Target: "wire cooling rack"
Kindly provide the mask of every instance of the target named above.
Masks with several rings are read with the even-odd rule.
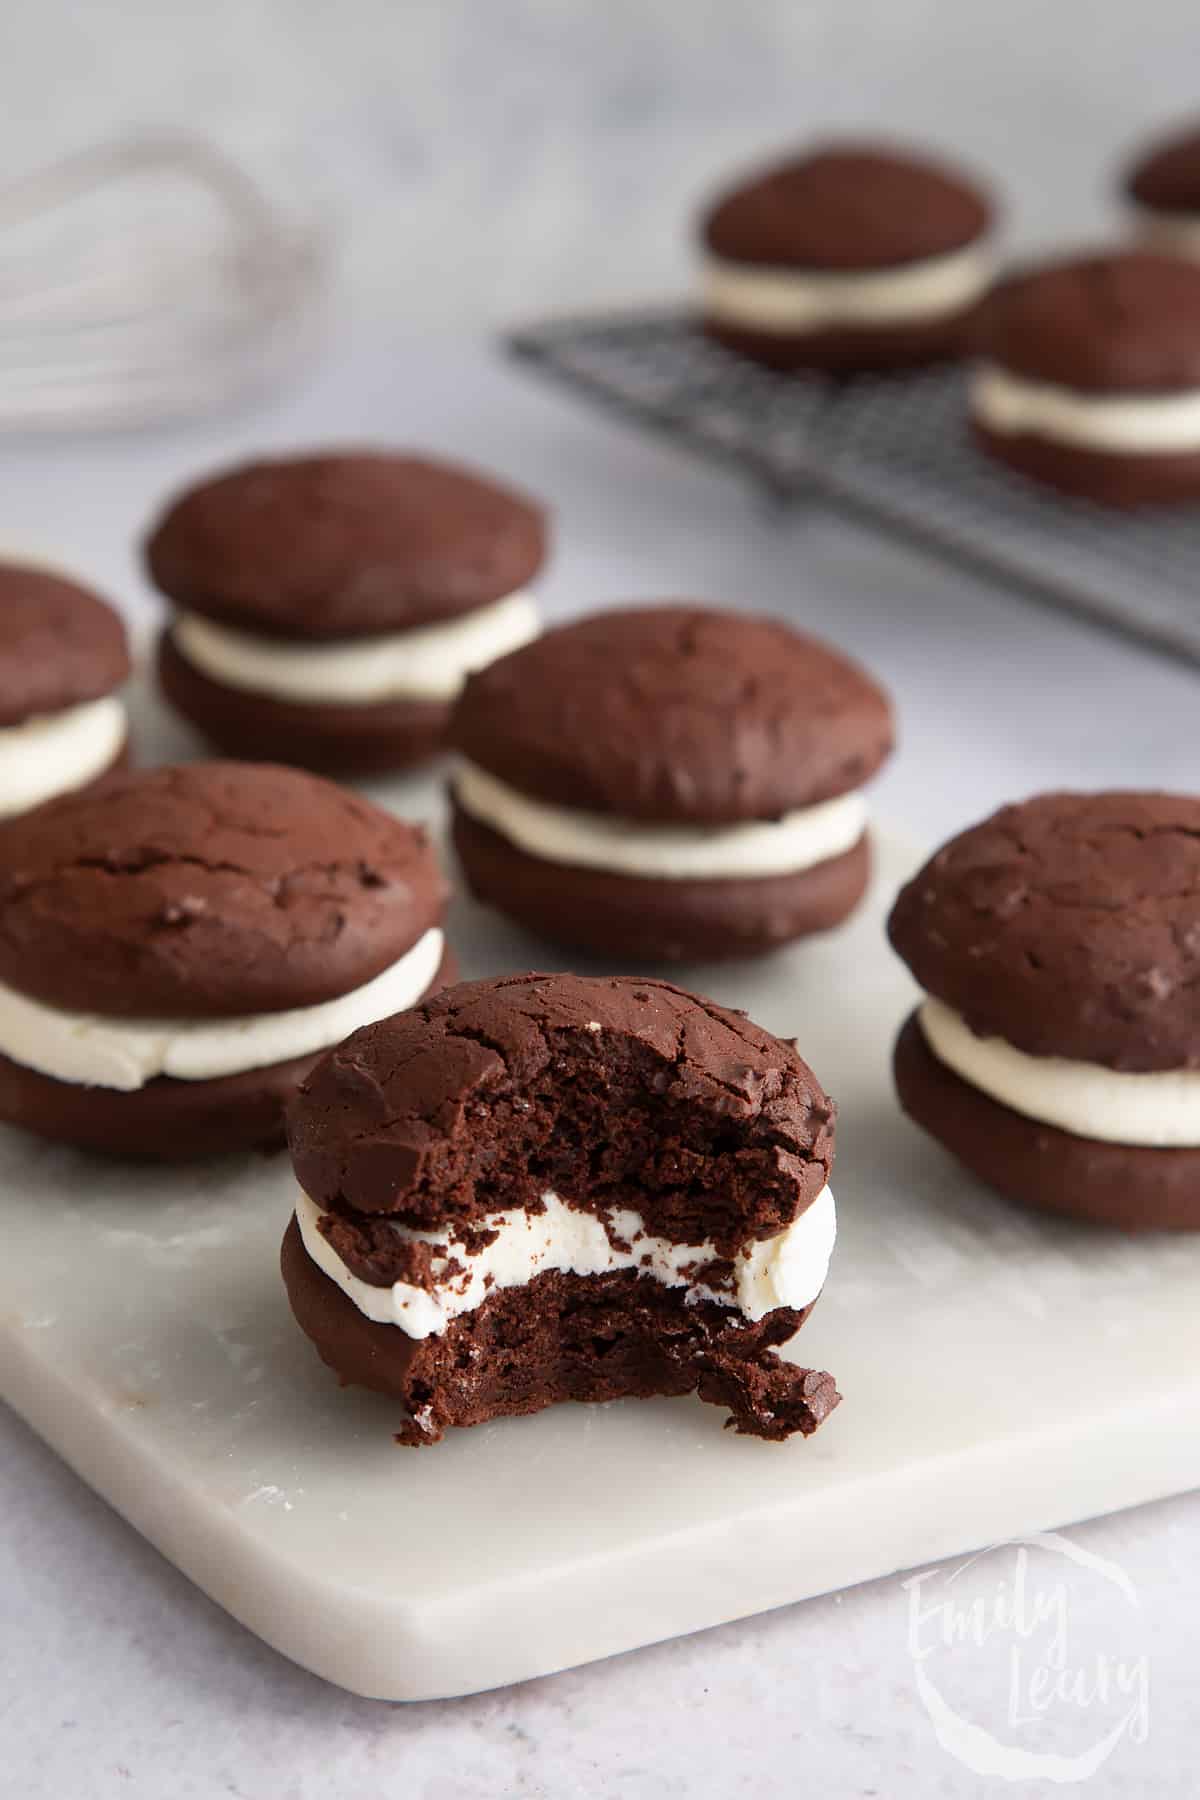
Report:
[[[1200,663],[1200,507],[1121,514],[1048,494],[987,460],[966,437],[963,372],[953,367],[842,382],[769,372],[709,342],[684,312],[560,320],[511,333],[505,344],[513,355],[606,409],[743,472],[782,500],[816,499],[980,572],[1155,646]]]

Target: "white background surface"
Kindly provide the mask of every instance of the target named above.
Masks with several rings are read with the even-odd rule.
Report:
[[[14,174],[128,126],[195,126],[243,153],[294,156],[343,220],[348,301],[356,316],[441,324],[503,319],[579,301],[674,292],[687,267],[683,222],[710,184],[782,143],[828,127],[904,132],[959,151],[1007,195],[1021,243],[1096,232],[1111,220],[1111,166],[1145,130],[1196,106],[1197,25],[1188,0],[778,0],[220,0],[45,0],[0,8],[0,166]]]
[[[1153,119],[1195,102],[1196,19],[1191,5],[891,0],[783,4],[370,3],[77,6],[5,9],[0,154],[15,171],[121,123],[193,121],[240,148],[277,147],[309,157],[346,219],[344,324],[335,361],[286,408],[228,425],[104,443],[0,446],[3,537],[56,545],[135,609],[144,606],[128,547],[154,496],[210,459],[262,446],[336,436],[401,438],[471,453],[541,490],[557,505],[561,548],[547,590],[554,611],[616,597],[682,592],[779,608],[838,637],[887,677],[901,707],[903,750],[879,786],[879,807],[932,839],[1006,798],[1049,783],[1198,785],[1197,676],[819,519],[768,523],[734,484],[592,420],[447,343],[437,355],[397,340],[415,325],[476,324],[601,297],[672,292],[686,269],[678,219],[695,193],[734,162],[814,123],[878,121],[943,138],[1005,173],[1032,240],[1103,222],[1105,157]],[[418,1800],[514,1794],[929,1796],[1047,1791],[969,1775],[940,1749],[915,1691],[903,1591],[895,1580],[489,1697],[403,1709],[353,1700],[286,1665],[203,1600],[8,1416],[0,1427],[0,1792],[15,1799],[228,1794],[268,1800],[367,1794]],[[1071,1532],[1073,1540],[1119,1562],[1136,1585],[1152,1666],[1150,1737],[1120,1749],[1084,1791],[1133,1797],[1193,1793],[1200,1506],[1182,1498]],[[976,1714],[1003,1725],[994,1669],[979,1665]]]

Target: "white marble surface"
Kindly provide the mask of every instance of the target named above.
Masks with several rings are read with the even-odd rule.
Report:
[[[915,1687],[904,1591],[896,1579],[488,1697],[399,1709],[352,1699],[287,1665],[209,1604],[89,1493],[11,1416],[0,1418],[0,1793],[17,1800],[224,1795],[271,1800],[376,1794],[422,1800],[496,1795],[960,1795],[1045,1792],[1044,1785],[984,1782],[940,1750]],[[1051,782],[1188,784],[1197,775],[1196,674],[819,518],[769,519],[736,483],[581,413],[476,349],[379,339],[330,364],[306,389],[269,414],[156,438],[0,447],[5,533],[72,557],[144,619],[150,610],[128,547],[154,498],[175,479],[219,455],[316,438],[404,437],[475,454],[547,494],[557,507],[560,547],[545,592],[554,613],[610,598],[688,593],[778,609],[838,637],[887,677],[900,703],[903,748],[878,788],[878,807],[930,839],[1000,800]],[[1136,1586],[1152,1672],[1149,1740],[1120,1746],[1089,1788],[1111,1795],[1188,1794],[1194,1737],[1200,1503],[1179,1498],[1070,1532],[1071,1541],[1119,1563]],[[958,1671],[981,1716],[1003,1724],[995,1667],[967,1651]]]

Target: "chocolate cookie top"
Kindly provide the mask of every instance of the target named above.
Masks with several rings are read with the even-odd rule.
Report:
[[[1168,393],[1200,385],[1200,266],[1170,256],[1141,251],[1111,251],[1038,266],[999,283],[982,306],[976,328],[975,348],[989,361],[1027,378],[1090,393]]]
[[[66,796],[0,826],[0,980],[41,1002],[71,1010],[132,1017],[231,1016],[309,1006],[350,992],[395,961],[441,918],[446,892],[426,834],[325,780],[275,765],[210,762],[116,775],[87,792]]]
[[[833,1154],[833,1105],[795,1049],[734,1013],[659,980],[526,974],[460,984],[402,1014],[360,1030],[323,1058],[301,1087],[291,1111],[289,1138],[299,1184],[345,1223],[333,1240],[341,1257],[367,1280],[392,1281],[400,1248],[386,1217],[424,1228],[466,1225],[500,1209],[537,1207],[548,1189],[570,1204],[598,1211],[616,1205],[638,1211],[651,1229],[681,1243],[715,1242],[725,1255],[752,1237],[771,1235],[792,1221],[825,1187]]]
[[[1200,799],[1156,793],[1114,792],[1097,794],[1053,793],[1005,808],[949,842],[901,891],[889,920],[890,941],[925,989],[962,1014],[977,1034],[1000,1036],[1030,1054],[1060,1056],[1132,1071],[1200,1065]]]
[[[720,197],[702,219],[703,240],[716,256],[739,262],[811,270],[862,271],[933,258],[965,247],[988,230],[993,212],[984,192],[939,163],[893,145],[848,142],[815,147],[811,152],[768,169]]]
[[[36,716],[54,713],[108,695],[123,684],[130,672],[130,660],[124,627],[118,614],[101,598],[58,573],[5,561],[0,564],[0,728],[15,725]]]
[[[545,556],[545,516],[533,502],[467,469],[413,455],[348,451],[247,464],[188,490],[170,506],[147,540],[146,557],[151,580],[176,604],[237,628],[287,638],[322,640],[394,632],[456,617],[514,593],[536,574]]]
[[[594,615],[554,630],[469,678],[452,717],[448,740],[467,758],[523,792],[566,807],[651,821],[706,824],[769,818],[834,797],[862,784],[881,764],[893,744],[891,709],[885,694],[865,672],[837,651],[778,620],[675,604]]]
[[[1153,210],[1179,214],[1200,213],[1200,126],[1194,125],[1151,147],[1128,171],[1125,183],[1128,194],[1140,204]]]

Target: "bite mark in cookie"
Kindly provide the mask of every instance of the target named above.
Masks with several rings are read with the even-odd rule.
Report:
[[[693,1379],[682,1387],[626,1386],[619,1391],[684,1391],[720,1365],[726,1347],[789,1337],[821,1289],[834,1243],[833,1203],[826,1184],[832,1152],[832,1105],[795,1052],[738,1016],[660,982],[528,976],[465,984],[404,1015],[359,1033],[316,1067],[291,1110],[290,1140],[301,1193],[285,1266],[299,1316],[332,1366],[359,1380],[365,1342],[393,1350],[373,1384],[423,1407],[418,1385],[458,1366],[457,1351],[483,1333],[517,1327],[544,1344],[538,1296],[546,1297],[560,1323],[602,1293],[623,1309],[633,1342],[660,1337],[670,1323],[675,1385],[691,1362]],[[551,1366],[531,1370],[517,1357],[509,1407],[495,1367],[438,1383],[434,1415],[444,1424],[473,1422],[477,1407],[523,1411],[567,1397],[612,1397],[612,1364],[594,1368],[593,1393],[556,1388]],[[350,1307],[361,1322],[351,1333],[350,1369],[338,1362]],[[646,1349],[633,1357],[652,1384],[663,1357]],[[767,1371],[780,1392],[803,1373]],[[296,1244],[310,1266],[298,1274]]]

